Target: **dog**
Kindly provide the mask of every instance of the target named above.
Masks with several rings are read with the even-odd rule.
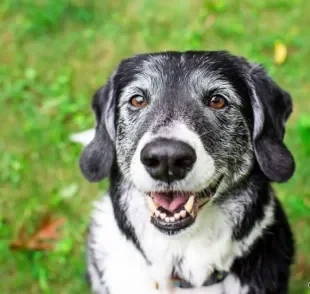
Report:
[[[292,111],[292,100],[289,94],[273,81],[262,66],[224,51],[187,51],[140,54],[124,60],[118,65],[105,85],[96,92],[93,98],[92,107],[96,120],[94,137],[84,149],[80,158],[80,169],[91,183],[109,177],[110,185],[108,194],[94,204],[87,245],[87,270],[93,294],[161,294],[165,293],[184,294],[287,294],[290,270],[294,257],[294,239],[285,213],[271,186],[271,182],[285,182],[291,178],[295,169],[293,156],[283,142],[286,123]]]

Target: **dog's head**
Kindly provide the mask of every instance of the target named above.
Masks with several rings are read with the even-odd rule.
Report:
[[[132,185],[144,195],[151,212],[151,222],[162,231],[176,232],[193,224],[198,213],[216,193],[221,182],[233,184],[250,174],[254,166],[258,166],[261,173],[271,181],[281,182],[289,180],[294,171],[294,162],[291,154],[283,143],[286,121],[293,108],[289,94],[280,88],[266,73],[262,67],[248,62],[242,58],[230,55],[226,52],[167,52],[163,53],[139,55],[122,61],[105,86],[97,91],[93,100],[93,108],[97,121],[95,138],[85,149],[81,157],[80,166],[85,176],[91,181],[98,181],[109,175],[113,163],[117,165],[125,181]]]

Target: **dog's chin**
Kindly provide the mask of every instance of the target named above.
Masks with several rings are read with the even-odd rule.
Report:
[[[150,212],[151,223],[164,234],[173,235],[177,234],[187,229],[195,223],[197,216],[200,212],[203,206],[205,206],[216,192],[220,181],[217,182],[217,183],[199,192],[177,191],[164,191],[158,192],[154,191],[146,193],[147,195],[147,201]]]

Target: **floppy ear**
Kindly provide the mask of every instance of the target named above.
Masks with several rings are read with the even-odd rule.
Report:
[[[253,63],[251,73],[251,78],[254,85],[254,89],[252,94],[251,101],[254,119],[253,138],[253,144],[257,160],[262,171],[271,181],[280,182],[284,182],[290,179],[294,172],[295,168],[295,164],[292,155],[285,145],[283,139],[285,132],[285,124],[292,111],[292,101],[290,95],[276,84],[267,74],[263,67]]]
[[[80,168],[85,177],[92,182],[99,181],[108,176],[114,159],[115,153],[115,100],[113,86],[113,77],[111,77],[107,84],[96,92],[93,97],[92,108],[96,118],[95,138],[85,147],[80,159]]]

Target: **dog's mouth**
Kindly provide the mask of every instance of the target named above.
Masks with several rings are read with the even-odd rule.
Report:
[[[217,190],[220,180],[219,182],[214,186],[197,193],[176,191],[170,192],[151,192],[147,194],[147,200],[149,209],[151,213],[151,221],[153,225],[165,233],[174,234],[192,225],[195,221],[200,209],[206,204],[208,203]]]

